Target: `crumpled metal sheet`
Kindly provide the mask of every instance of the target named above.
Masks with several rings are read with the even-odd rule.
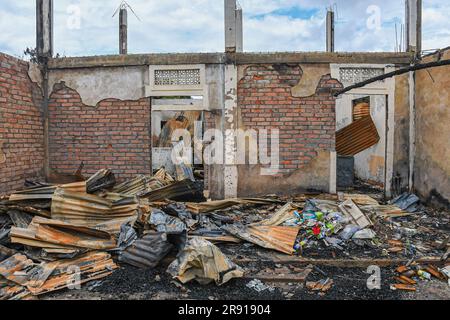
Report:
[[[0,278],[0,300],[25,300],[29,299],[33,297],[26,287],[19,285],[4,278]]]
[[[9,236],[12,224],[12,221],[8,215],[0,213],[0,244],[7,244],[9,240]]]
[[[178,234],[182,233],[187,230],[186,224],[180,219],[176,217],[170,216],[161,210],[157,209],[153,209],[150,216],[149,221],[150,224],[156,226],[156,230],[161,233],[172,234]]]
[[[232,225],[227,225],[222,227],[222,229],[239,238],[265,248],[279,251],[291,255],[295,252],[294,246],[300,227],[282,226],[245,226],[241,224],[236,224]]]
[[[363,213],[355,203],[350,199],[343,202],[340,206],[339,204],[339,208],[343,214],[352,219],[359,227],[364,228],[368,227],[373,225],[373,224],[369,217]]]
[[[169,175],[164,169],[160,169],[153,177],[150,176],[140,175],[133,179],[124,182],[114,187],[113,192],[125,195],[134,196],[149,192],[153,190],[159,189],[170,184],[174,182],[174,178]]]
[[[15,250],[5,247],[1,245],[0,246],[0,262],[8,258],[17,253]]]
[[[196,199],[203,198],[203,187],[204,189],[203,181],[192,181],[188,179],[187,180],[179,181],[158,189],[142,194],[139,197],[147,199],[150,201],[158,201],[168,199],[174,200],[181,199]]]
[[[280,200],[274,199],[247,198],[237,198],[235,199],[229,199],[223,200],[211,201],[200,203],[187,203],[187,208],[191,211],[198,214],[201,213],[205,213],[212,212],[218,210],[229,208],[236,205],[262,205],[275,204],[280,203]]]
[[[63,289],[72,286],[81,285],[88,282],[106,277],[112,274],[113,271],[119,267],[113,262],[110,254],[103,252],[91,252],[77,258],[73,259],[56,261],[52,263],[53,271],[50,277],[40,286],[32,286],[28,284],[27,285],[28,290],[34,295],[39,295]]]
[[[203,285],[214,282],[218,285],[222,285],[233,278],[241,278],[244,274],[242,269],[223,254],[220,249],[208,241],[198,237],[190,238],[185,248],[181,252],[176,260],[174,260],[166,271],[182,283],[186,283],[190,281],[195,280]]]
[[[295,218],[294,211],[300,207],[297,206],[292,203],[288,203],[282,207],[276,212],[268,219],[250,225],[269,226],[277,226],[281,225],[288,220]]]
[[[29,277],[26,271],[27,269],[31,269],[34,265],[33,261],[27,258],[25,255],[18,253],[4,260],[0,264],[0,275],[7,279],[7,280],[11,281],[20,285],[24,285],[28,281]]]
[[[134,243],[119,254],[119,261],[132,265],[139,268],[155,268],[160,262],[171,250],[173,246],[168,240],[166,234],[160,233],[149,233],[141,239],[134,241]]]
[[[8,283],[2,282],[8,287],[4,289],[0,286],[0,299],[4,298],[9,299],[11,298],[22,299],[31,293],[37,295],[62,289],[72,285],[81,284],[110,275],[117,267],[112,260],[109,254],[102,252],[91,252],[76,259],[64,260],[37,265],[23,255],[19,254],[12,257],[2,264],[1,274],[9,281]]]
[[[186,224],[188,228],[191,228],[198,223],[198,219],[193,219],[192,215],[187,209],[186,205],[182,203],[176,202],[172,203],[171,203],[166,206],[162,207],[162,211],[163,211],[168,214],[173,216],[177,216]]]
[[[14,225],[14,226],[22,228],[27,228],[30,223],[31,223],[33,216],[29,213],[14,209],[12,209],[7,212],[12,221]]]
[[[113,187],[116,183],[116,181],[114,173],[109,169],[104,169],[100,170],[92,176],[86,181],[86,192],[90,194],[94,193],[98,191],[108,189]]]

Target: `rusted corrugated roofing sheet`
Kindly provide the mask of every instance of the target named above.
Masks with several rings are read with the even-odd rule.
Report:
[[[162,188],[151,191],[141,195],[141,197],[149,200],[150,201],[158,201],[168,199],[174,199],[180,197],[186,197],[197,198],[202,195],[203,187],[203,182],[199,181],[192,181],[188,179],[187,180],[179,181],[171,184]]]
[[[149,192],[153,190],[159,189],[170,184],[174,182],[174,178],[163,169],[161,169],[152,177],[150,176],[140,175],[135,178],[131,180],[126,181],[114,187],[113,192],[118,193],[124,195],[133,196],[138,195]]]
[[[3,261],[0,265],[0,273],[4,278],[0,278],[0,299],[22,299],[29,298],[30,293],[34,295],[40,295],[46,293],[81,284],[108,276],[118,267],[113,261],[108,253],[102,252],[92,252],[75,259],[70,259],[41,264],[35,264],[25,256],[21,254],[17,254]]]
[[[338,154],[344,156],[353,156],[375,145],[379,142],[380,138],[376,127],[371,117],[368,116],[354,122],[350,125],[340,130],[336,134],[336,149]]]
[[[32,297],[31,293],[28,291],[26,287],[19,285],[4,278],[0,278],[0,300],[26,300],[31,298],[29,297]]]
[[[18,253],[1,262],[0,265],[0,275],[8,280],[18,284],[23,285],[28,281],[28,275],[24,272],[22,270],[28,269],[34,265],[33,261],[27,258],[25,255]]]
[[[51,214],[53,219],[62,221],[79,226],[85,226],[91,228],[101,229],[110,233],[116,233],[120,232],[120,227],[125,221],[129,221],[137,218],[138,212],[138,203],[132,199],[126,199],[127,201],[118,201],[114,202],[107,199],[92,195],[74,192],[62,189],[57,189],[54,194],[52,200]]]
[[[80,285],[87,282],[109,276],[118,267],[111,258],[110,254],[103,252],[92,252],[75,259],[57,261],[53,263],[54,270],[49,278],[39,287],[26,286],[33,295],[39,295],[73,286]],[[80,272],[73,272],[77,270]]]
[[[300,229],[300,227],[280,226],[252,226],[248,227],[241,225],[236,224],[232,225],[228,225],[221,228],[237,237],[255,244],[265,248],[276,250],[288,254],[292,254],[295,252],[294,247],[295,242]]]
[[[77,226],[55,220],[35,217],[30,225],[28,229],[16,228],[11,229],[11,242],[37,247],[52,249],[69,249],[80,248],[102,250],[114,249],[116,246],[116,242],[113,236],[108,233],[103,231],[82,226]]]
[[[237,205],[244,205],[249,204],[260,205],[275,204],[281,201],[272,199],[248,198],[243,198],[239,199],[237,198],[235,199],[231,199],[212,201],[200,203],[187,203],[186,205],[188,209],[192,212],[199,214],[200,213],[206,213],[228,208]]]
[[[159,233],[151,233],[146,235],[141,239],[135,241],[132,245],[119,254],[119,261],[141,268],[152,268],[156,267],[159,263],[171,250],[172,246],[167,240],[166,235]]]
[[[46,199],[51,200],[54,193],[58,188],[74,192],[86,193],[86,182],[77,182],[70,184],[40,187],[27,189],[22,191],[17,191],[9,196],[9,201],[37,200],[44,200]]]

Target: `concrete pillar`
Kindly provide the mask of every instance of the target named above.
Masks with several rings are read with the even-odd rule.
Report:
[[[422,50],[422,0],[406,0],[405,6],[406,12],[405,16],[406,30],[406,47],[407,51],[415,53],[419,58]]]
[[[243,52],[243,13],[242,8],[239,8],[235,10],[236,16],[236,52]]]
[[[334,12],[330,10],[330,11],[327,12],[326,27],[326,51],[329,52],[334,52],[335,35],[334,28]]]
[[[243,52],[243,15],[242,8],[238,8],[236,0],[224,0],[225,12],[225,51],[233,53],[236,52]]]
[[[53,53],[53,0],[36,0],[36,44],[37,54],[39,58],[44,57],[52,57]]]
[[[236,52],[236,12],[235,14],[236,6],[236,0],[224,0],[225,12],[225,52]]]
[[[119,18],[119,53],[122,54],[127,54],[127,31],[128,25],[127,10],[126,8],[122,8],[120,9]]]
[[[224,193],[225,199],[234,198],[238,197],[238,168],[236,164],[236,136],[235,136],[238,120],[237,118],[238,114],[237,91],[238,79],[238,70],[236,65],[232,63],[225,65],[225,86],[224,123],[223,127],[224,133],[224,154],[225,158],[224,175]]]

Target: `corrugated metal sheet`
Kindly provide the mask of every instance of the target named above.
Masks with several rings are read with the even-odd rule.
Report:
[[[113,190],[113,192],[124,195],[131,196],[139,195],[145,193],[149,192],[153,190],[159,189],[172,183],[175,182],[173,177],[168,174],[164,169],[160,169],[153,177],[150,176],[140,175],[133,179],[124,182],[116,186]]]
[[[380,138],[379,134],[373,121],[371,117],[369,116],[354,122],[350,125],[344,128],[336,133],[336,149],[338,154],[344,156],[353,156],[375,145],[379,142]]]
[[[253,224],[251,225],[259,226],[257,225],[264,226],[278,226],[282,224],[286,221],[290,219],[295,218],[294,211],[300,208],[292,203],[288,203],[282,207],[276,212],[268,219]]]
[[[36,247],[56,250],[61,249],[61,252],[77,248],[102,250],[113,249],[116,247],[116,240],[107,232],[82,226],[76,226],[56,220],[35,217],[28,228],[12,228],[11,233],[11,242]]]
[[[229,225],[222,227],[222,229],[237,237],[265,248],[276,250],[291,255],[295,252],[294,247],[295,242],[300,229],[300,227],[280,226],[252,226],[248,227],[241,225],[235,224],[233,225]]]
[[[172,247],[163,233],[151,233],[146,235],[141,239],[136,241],[129,247],[124,251],[120,253],[119,257],[119,261],[141,268],[152,268],[156,267],[163,258],[168,254]]]
[[[249,204],[258,205],[276,204],[281,201],[274,199],[243,198],[239,199],[231,199],[212,201],[200,203],[187,203],[186,206],[190,211],[198,214],[203,213],[207,213],[231,207],[235,205],[245,205]]]
[[[23,285],[28,281],[28,277],[27,273],[22,271],[28,269],[34,265],[33,261],[29,259],[24,255],[18,253],[1,262],[0,265],[0,275],[8,280],[18,284]]]
[[[203,181],[193,181],[189,180],[179,181],[171,184],[162,188],[155,190],[149,192],[141,195],[141,197],[146,199],[150,201],[158,201],[168,199],[175,199],[181,197],[191,198],[196,199],[203,196]]]
[[[126,221],[136,219],[138,214],[138,202],[132,199],[125,199],[122,201],[113,201],[93,195],[74,192],[62,189],[57,189],[54,194],[52,200],[51,215],[53,219],[63,221],[73,225],[82,226],[99,229],[115,234],[120,232],[120,226]]]
[[[28,290],[34,295],[39,295],[73,286],[80,285],[87,282],[103,278],[110,275],[118,267],[111,258],[110,254],[103,252],[92,252],[75,259],[63,260],[52,263],[55,268],[50,277],[39,287],[33,287],[28,285]],[[77,270],[80,272],[73,272]]]
[[[51,200],[54,193],[58,188],[73,192],[77,192],[84,193],[86,192],[86,182],[78,182],[74,183],[62,185],[49,186],[32,188],[21,191],[17,191],[9,196],[9,201],[37,200],[44,200],[46,199]]]

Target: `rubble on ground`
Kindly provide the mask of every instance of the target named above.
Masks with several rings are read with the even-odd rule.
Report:
[[[152,176],[140,176],[118,184],[113,172],[107,169],[101,170],[85,181],[59,185],[38,182],[28,183],[25,189],[0,198],[0,299],[36,299],[48,293],[68,288],[77,288],[90,282],[100,287],[103,280],[125,265],[146,269],[165,268],[165,272],[177,283],[185,284],[194,280],[201,285],[213,284],[221,286],[240,278],[246,281],[246,288],[258,292],[268,292],[294,284],[302,284],[309,291],[323,296],[334,290],[336,279],[319,268],[320,263],[366,265],[377,264],[391,267],[394,273],[390,285],[391,290],[415,292],[418,282],[435,281],[449,282],[449,215],[436,216],[434,212],[423,206],[415,195],[404,194],[387,203],[376,195],[341,193],[337,195],[315,194],[207,201],[203,197],[203,182],[194,178],[189,167],[183,167],[177,177],[172,177],[162,168]],[[312,272],[316,272],[321,278],[314,280],[309,279]],[[270,268],[263,263],[276,264]],[[308,267],[299,267],[304,262]]]

